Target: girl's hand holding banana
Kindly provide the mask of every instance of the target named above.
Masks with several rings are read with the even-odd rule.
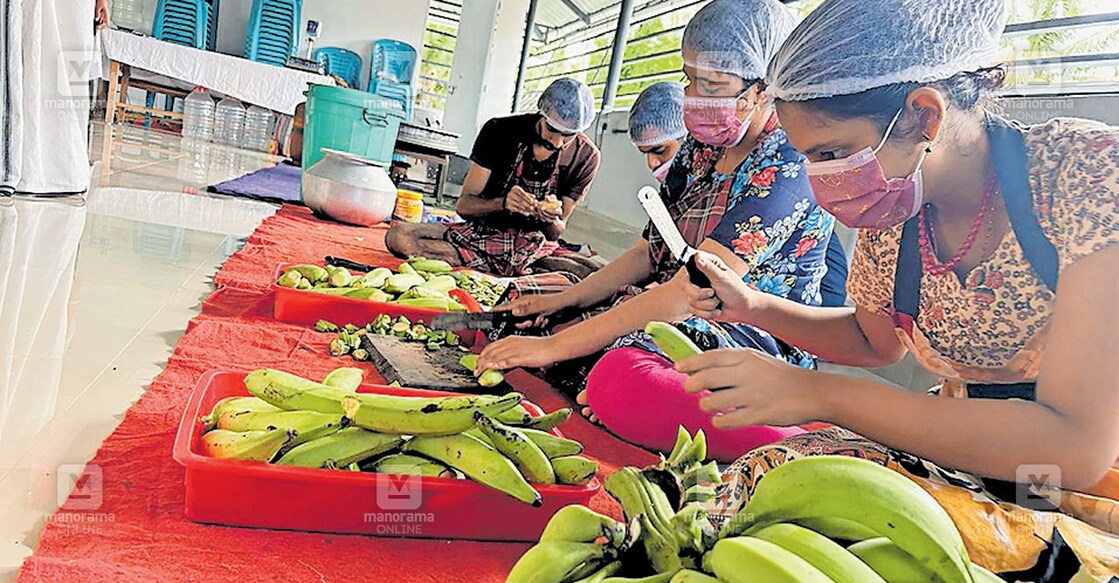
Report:
[[[681,360],[676,365],[677,370],[690,375],[684,386],[686,392],[695,393],[711,392],[700,401],[702,410],[715,414],[713,424],[720,429],[730,429],[753,425],[772,425],[787,426],[825,419],[821,410],[818,388],[822,373],[798,368],[761,352],[747,349],[728,349],[711,351]]]
[[[526,367],[533,368],[549,366],[568,358],[560,351],[561,345],[551,337],[540,337],[510,336],[487,346],[478,357],[478,370],[494,369],[499,370],[507,370],[519,367]]]
[[[692,314],[707,319],[749,323],[756,306],[758,296],[762,293],[746,284],[719,256],[703,251],[697,251],[696,264],[708,277],[712,283],[712,288],[700,288],[687,281],[684,286]]]

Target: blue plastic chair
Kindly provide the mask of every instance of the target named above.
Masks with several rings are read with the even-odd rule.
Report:
[[[298,29],[301,22],[301,8],[302,0],[254,0],[250,15],[250,20],[246,35],[245,58],[255,61],[283,67],[298,49]]]
[[[333,47],[324,47],[315,50],[315,60],[324,66],[327,73],[336,75],[344,79],[350,88],[358,88],[363,63],[361,58],[357,53],[343,48]]]
[[[212,12],[209,3],[205,0],[160,0],[157,4],[152,36],[163,41],[204,50],[207,45]]]
[[[377,84],[384,82],[396,84],[411,84],[413,72],[417,61],[417,52],[411,45],[399,41],[388,39],[381,39],[373,42],[370,81],[368,91],[375,94]]]

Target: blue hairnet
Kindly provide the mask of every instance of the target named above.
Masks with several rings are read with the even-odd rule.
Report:
[[[975,70],[996,62],[998,43],[1007,17],[1005,0],[827,0],[808,16],[791,34],[770,63],[767,91],[776,99],[798,101],[857,93],[882,86],[906,82],[924,83],[946,79],[960,72]]]
[[[686,26],[682,41],[684,64],[702,70],[733,74],[748,80],[764,78],[767,66],[773,55],[796,23],[795,17],[787,8],[775,0],[715,0],[700,9]]]
[[[673,82],[659,82],[644,88],[632,106],[629,115],[629,134],[632,142],[637,146],[641,147],[657,145],[682,138],[688,133],[683,121],[683,107],[684,85]]]
[[[559,78],[552,82],[540,97],[537,104],[540,112],[552,127],[566,133],[575,133],[583,131],[590,127],[594,118],[594,101],[590,89],[582,82],[568,78]]]

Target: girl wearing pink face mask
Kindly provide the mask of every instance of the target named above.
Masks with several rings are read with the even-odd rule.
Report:
[[[689,81],[682,97],[682,120],[690,135],[673,159],[670,173],[681,172],[684,188],[661,188],[661,195],[688,243],[725,259],[740,280],[761,291],[808,305],[821,305],[821,290],[827,271],[825,261],[834,219],[815,204],[802,163],[804,158],[791,147],[759,80],[769,59],[795,20],[776,0],[714,0],[699,11],[685,29],[682,42],[683,70]],[[726,431],[711,425],[712,414],[699,408],[699,397],[683,392],[684,379],[641,330],[650,319],[674,322],[703,348],[752,348],[794,366],[814,368],[814,357],[753,326],[687,317],[687,279],[655,229],[648,228],[639,244],[596,274],[564,292],[550,296],[524,297],[508,306],[516,314],[539,314],[543,320],[560,308],[586,310],[605,305],[608,309],[546,337],[515,336],[496,341],[483,351],[478,365],[492,368],[547,367],[546,378],[576,394],[585,415],[595,418],[620,437],[651,449],[667,451],[673,446],[678,425],[707,432],[711,456],[730,460],[751,449],[800,432],[798,428],[749,427]],[[619,287],[629,299],[618,303]]]
[[[1066,117],[1027,127],[992,114],[986,98],[1001,87],[1006,71],[995,63],[1008,7],[1004,0],[827,0],[798,26],[771,62],[767,80],[790,140],[809,158],[805,168],[819,204],[860,233],[848,286],[854,308],[808,307],[750,289],[720,258],[705,254],[697,261],[713,282],[713,291],[687,287],[695,315],[755,324],[830,361],[860,367],[886,366],[908,354],[941,382],[934,395],[905,390],[868,378],[808,371],[754,351],[712,351],[677,363],[689,394],[705,395],[700,407],[719,413],[714,425],[724,429],[770,424],[789,426],[820,420],[838,426],[793,437],[741,458],[724,475],[725,488],[712,511],[722,521],[744,506],[761,477],[784,461],[808,455],[841,454],[873,460],[923,485],[957,522],[972,561],[997,572],[1015,572],[1008,580],[1069,581],[1082,564],[1094,580],[1115,575],[1115,536],[1119,528],[1119,293],[1119,129],[1094,121]]]

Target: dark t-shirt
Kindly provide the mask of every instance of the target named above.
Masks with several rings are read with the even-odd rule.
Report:
[[[519,149],[536,141],[539,137],[535,126],[541,115],[533,113],[491,119],[483,125],[475,141],[471,155],[472,162],[491,171],[491,175],[479,196],[487,199],[505,197],[505,182],[515,163]],[[580,132],[571,143],[554,155],[559,155],[559,168],[557,196],[578,201],[585,196],[598,170],[600,155],[598,149],[592,141]],[[538,163],[533,156],[527,156],[526,172],[537,175],[532,179],[545,179],[552,168],[552,158]]]

